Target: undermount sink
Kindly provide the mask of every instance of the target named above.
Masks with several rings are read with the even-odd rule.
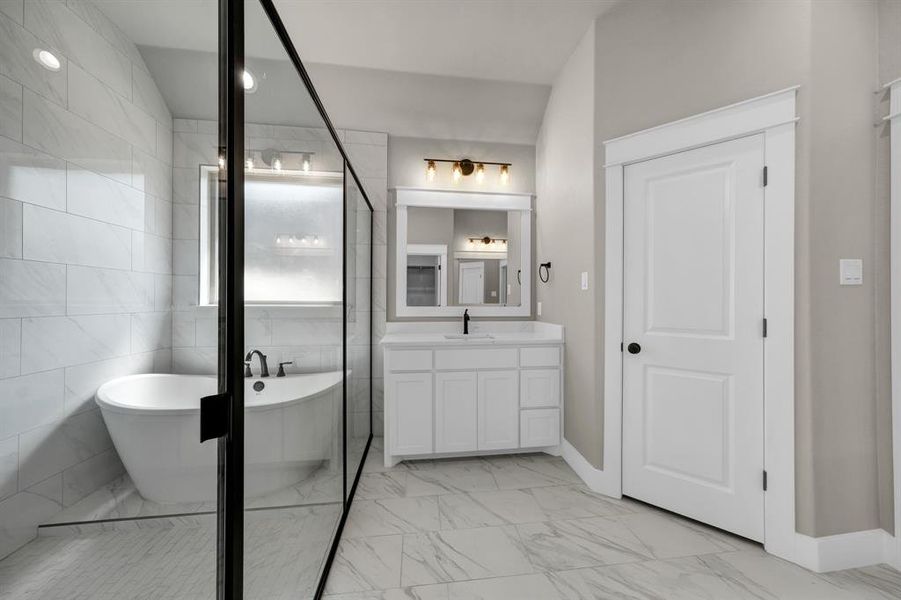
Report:
[[[475,339],[480,340],[493,339],[492,335],[484,333],[478,334],[444,334],[445,339],[454,340],[458,340]]]

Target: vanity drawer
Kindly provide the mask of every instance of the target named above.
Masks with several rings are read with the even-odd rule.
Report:
[[[520,349],[520,366],[524,368],[533,367],[555,367],[560,365],[560,347],[528,347]]]
[[[522,369],[520,373],[520,406],[523,408],[558,407],[560,403],[560,371],[556,369]]]
[[[444,349],[435,351],[435,369],[440,370],[492,369],[509,369],[517,367],[517,350],[513,348],[480,348],[476,349]]]
[[[386,359],[389,371],[428,371],[432,369],[432,350],[388,350]]]
[[[520,448],[556,446],[560,443],[560,414],[558,409],[529,409],[520,411]]]

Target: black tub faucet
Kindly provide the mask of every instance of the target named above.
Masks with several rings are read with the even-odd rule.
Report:
[[[471,318],[468,313],[468,309],[465,309],[463,316],[463,334],[468,336],[469,332],[469,322]]]
[[[261,372],[260,376],[264,378],[270,376],[267,363],[267,357],[261,351],[254,349],[247,353],[245,360],[245,377],[252,377],[252,372],[250,366],[254,354],[258,355],[260,360]]]

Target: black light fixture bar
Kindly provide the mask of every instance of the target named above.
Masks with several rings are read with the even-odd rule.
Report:
[[[497,162],[481,161],[469,159],[444,159],[424,158],[424,162],[428,163],[430,162],[453,163],[461,163],[465,161],[468,161],[476,164],[498,166],[512,166],[512,163],[506,162]]]

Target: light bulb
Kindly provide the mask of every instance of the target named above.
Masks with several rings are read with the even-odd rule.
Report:
[[[502,165],[500,168],[500,183],[505,186],[509,181],[509,165]]]
[[[311,162],[309,154],[305,154],[303,155],[302,164],[302,170],[305,172],[309,172],[311,168]]]
[[[220,155],[218,159],[219,168],[225,168],[226,161],[224,155]]]
[[[254,163],[252,158],[248,158],[246,161],[246,169],[248,170],[252,170],[254,166]]]
[[[280,235],[277,235],[276,239],[276,243],[279,244],[281,243],[281,239]]]
[[[272,166],[274,170],[279,171],[282,169],[282,164],[280,159],[276,157],[273,161]]]
[[[453,165],[453,171],[452,173],[454,182],[459,182],[462,177],[462,170],[461,166],[459,162],[455,162]]]
[[[435,161],[429,160],[427,164],[427,180],[431,182],[435,180],[437,171]]]
[[[51,71],[60,71],[61,63],[57,56],[47,50],[36,48],[33,52],[34,59],[43,67]]]
[[[482,183],[484,181],[485,171],[484,164],[479,163],[476,168],[476,179],[478,183]]]
[[[257,88],[257,83],[255,78],[250,71],[244,70],[242,75],[242,79],[243,87],[246,92],[251,93],[255,92]]]
[[[314,236],[313,240],[313,244],[315,245],[319,245],[320,243],[320,239],[317,237],[319,236]]]

